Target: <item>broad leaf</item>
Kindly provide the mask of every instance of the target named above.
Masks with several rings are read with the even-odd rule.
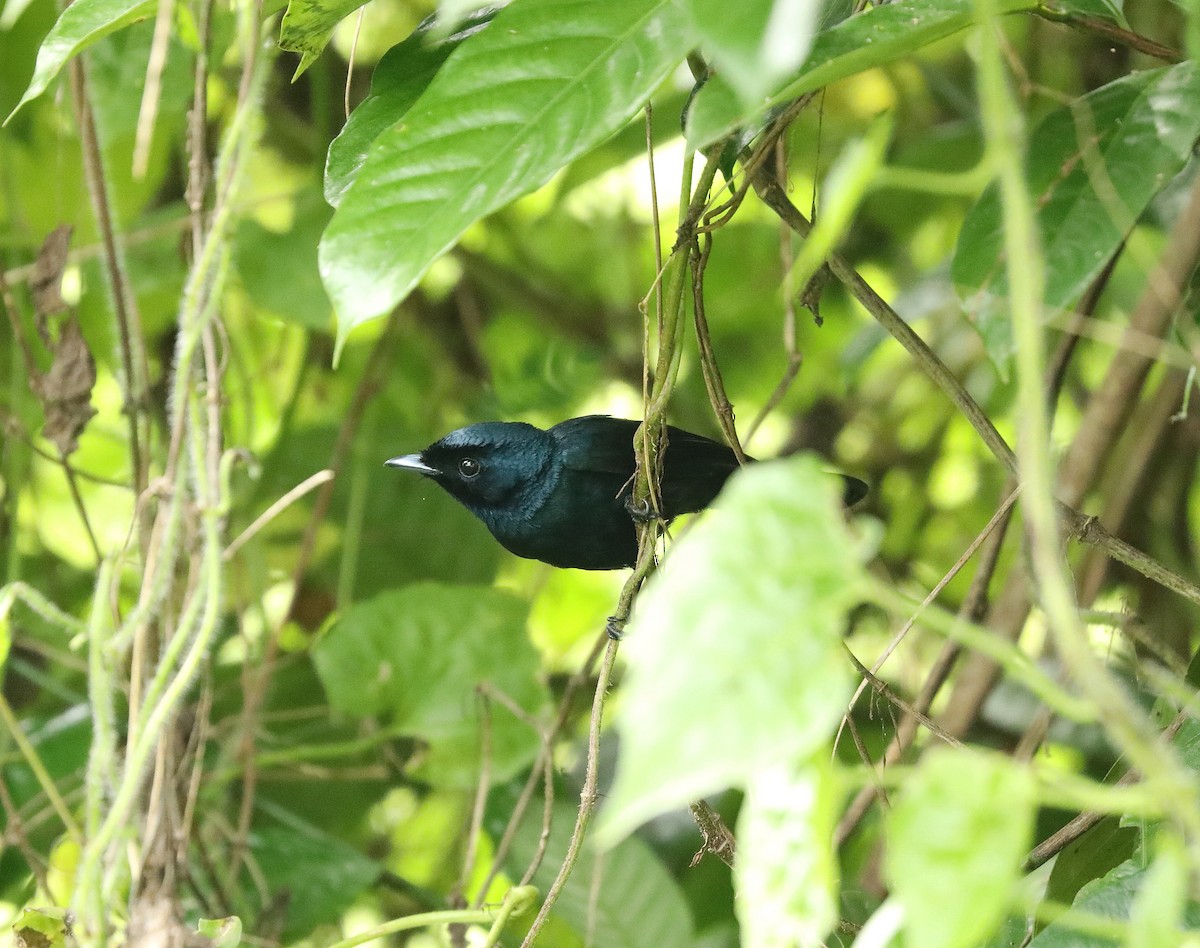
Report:
[[[26,103],[42,93],[70,58],[101,38],[125,26],[154,14],[158,0],[76,0],[65,8],[39,49],[34,74],[26,91],[6,122]]]
[[[492,26],[462,43],[403,121],[379,136],[325,233],[320,250],[321,272],[338,314],[339,343],[358,324],[384,314],[406,296],[435,259],[452,246],[471,223],[546,182],[560,168],[609,136],[631,117],[686,53],[692,42],[675,0],[518,0],[498,14]]]
[[[1050,312],[1073,306],[1129,232],[1152,198],[1185,166],[1200,135],[1200,68],[1190,60],[1177,66],[1134,74],[1116,81],[1045,117],[1029,139],[1028,185],[1036,209],[1046,273],[1045,304]],[[1002,214],[997,190],[993,187],[984,193],[963,224],[951,271],[956,287],[995,364],[1004,367],[1013,353],[1013,345],[1007,305],[1007,278],[1003,247]]]
[[[486,682],[535,715],[545,702],[545,692],[536,679],[538,658],[525,633],[525,603],[495,588],[423,583],[384,593],[349,609],[315,647],[312,656],[332,706],[352,715],[384,717],[397,731],[423,739],[430,744],[424,772],[429,779],[456,786],[471,786],[478,775],[482,735],[479,686]],[[530,760],[539,745],[538,736],[529,726],[497,706],[490,715],[491,763],[493,776],[502,780]]]
[[[325,172],[325,198],[335,208],[366,158],[370,146],[381,133],[398,122],[419,98],[448,57],[466,37],[483,28],[491,19],[494,11],[488,11],[449,37],[439,38],[433,32],[436,21],[429,19],[407,39],[387,52],[378,63],[373,73],[370,94],[354,111],[339,134],[330,145]]]
[[[839,484],[810,457],[755,465],[737,473],[719,499],[717,506],[672,547],[662,569],[641,595],[623,647],[629,666],[618,721],[622,736],[616,783],[603,815],[603,836],[611,842],[653,815],[730,785],[749,785],[785,760],[805,759],[825,744],[842,713],[849,686],[849,668],[841,642],[847,612],[861,589],[858,553],[844,523],[837,496]]]
[[[691,145],[701,147],[722,137],[768,108],[852,75],[907,57],[916,49],[965,29],[974,22],[975,8],[971,0],[902,0],[895,3],[883,4],[843,21],[818,34],[796,78],[752,107],[745,107],[723,76],[716,76],[699,91],[688,112],[686,134]],[[1034,0],[999,0],[1000,11],[1005,13],[1035,7]]]
[[[907,780],[888,820],[886,872],[891,888],[904,907],[908,943],[926,948],[968,948],[985,940],[1001,922],[1019,876],[1019,867],[1031,841],[1036,802],[1034,778],[1023,766],[1000,756],[964,750],[940,749],[927,755],[916,772]]]

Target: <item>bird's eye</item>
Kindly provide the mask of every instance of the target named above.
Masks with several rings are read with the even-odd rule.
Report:
[[[465,478],[472,478],[476,476],[480,473],[481,467],[480,463],[473,458],[467,457],[461,459],[458,466],[460,474]]]

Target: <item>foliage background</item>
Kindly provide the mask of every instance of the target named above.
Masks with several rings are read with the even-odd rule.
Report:
[[[655,310],[656,244],[671,250],[691,157],[680,127],[694,80],[681,60],[694,45],[725,69],[692,103],[690,131],[733,117],[762,132],[754,104],[820,90],[762,157],[794,204],[828,227],[807,270],[789,277],[801,241],[754,195],[714,234],[702,290],[711,342],[740,431],[770,407],[747,449],[763,458],[805,449],[873,485],[847,533],[810,467],[748,477],[726,513],[689,531],[690,559],[648,590],[618,659],[598,761],[604,798],[618,757],[627,767],[598,826],[607,851],[587,845],[540,938],[547,945],[880,944],[890,926],[915,945],[1179,944],[1196,925],[1200,843],[1188,669],[1195,647],[1194,482],[1200,435],[1194,409],[1196,231],[1196,219],[1197,11],[1163,0],[1122,8],[1080,0],[1007,15],[999,33],[973,25],[991,6],[903,0],[900,18],[836,33],[849,11],[831,3],[815,20],[824,73],[807,63],[803,4],[685,5],[689,25],[639,62],[617,61],[596,111],[565,109],[577,127],[535,172],[492,190],[494,214],[451,205],[449,234],[397,247],[384,206],[345,189],[350,154],[399,121],[439,68],[486,86],[524,62],[511,50],[473,74],[456,58],[427,44],[412,32],[432,6],[410,0],[374,0],[364,8],[291,5],[280,51],[278,10],[198,4],[75,3],[87,48],[0,130],[0,260],[6,283],[1,378],[4,698],[1,887],[6,931],[73,907],[79,943],[191,943],[200,918],[238,917],[246,944],[329,944],[388,920],[501,899],[534,862],[544,816],[551,833],[532,883],[544,894],[563,863],[585,767],[597,644],[625,577],[556,570],[507,556],[473,518],[431,485],[380,466],[469,421],[503,417],[545,425],[586,412],[641,415],[643,364],[665,347]],[[834,248],[914,329],[1011,445],[1041,395],[1040,365],[1021,361],[1021,327],[1036,318],[1057,368],[1051,438],[1022,442],[1021,459],[1062,455],[1056,495],[1183,578],[1175,591],[1079,542],[1064,547],[1075,588],[1070,617],[1036,603],[1059,580],[1032,562],[1058,541],[1026,526],[1026,498],[1049,495],[1029,467],[1018,517],[948,582],[885,666],[839,730],[855,657],[869,667],[1011,493],[1010,473],[967,416],[836,278],[822,286],[819,325],[799,299],[807,277]],[[6,1],[0,12],[0,115],[23,100],[47,32],[68,19],[51,0]],[[687,308],[669,413],[672,424],[720,436]],[[704,847],[686,804],[703,793],[738,840],[737,873]],[[65,309],[39,299],[39,246],[62,223],[75,228],[61,270]],[[88,376],[75,325],[96,365],[90,420],[53,369],[57,357]],[[1027,853],[1084,810],[1105,816],[1046,865]],[[761,67],[771,10],[800,24],[776,74]],[[877,765],[913,702],[934,718],[899,760]],[[144,686],[159,670],[180,689],[150,730],[138,716]],[[140,117],[158,14],[166,46],[156,118]],[[505,14],[529,16],[565,46],[573,19],[520,0]],[[244,543],[230,544],[294,487],[328,470]],[[1042,239],[1008,247],[1023,205],[1037,213]],[[580,3],[570,13],[603,22],[638,5]],[[1021,310],[1019,277],[1044,270],[1036,311]],[[393,938],[414,945],[469,937],[445,926]],[[1012,171],[1029,192],[1006,205],[992,181]],[[525,785],[534,803],[509,844],[501,843]],[[531,912],[504,928],[503,944],[520,944]],[[193,76],[199,50],[208,50],[197,113]],[[198,167],[204,170],[200,215],[188,206]],[[647,125],[654,147],[657,219],[647,163]],[[139,734],[154,738],[142,767],[132,752]],[[1149,780],[1119,786],[1132,758]],[[435,153],[435,174],[465,154]],[[121,248],[105,248],[106,214]]]

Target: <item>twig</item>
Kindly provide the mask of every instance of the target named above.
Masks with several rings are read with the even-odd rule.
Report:
[[[607,644],[598,677],[589,732],[587,766],[584,784],[580,794],[581,801],[578,819],[559,872],[522,944],[522,948],[532,946],[563,889],[578,859],[597,798],[599,751],[599,735],[604,704],[615,658],[619,647],[619,639],[610,637]]]
[[[691,859],[690,867],[696,867],[706,853],[710,853],[732,868],[736,850],[736,839],[718,813],[705,800],[698,800],[689,805],[689,810],[703,838],[702,846]]]
[[[223,558],[226,562],[230,561],[242,547],[276,517],[298,500],[317,487],[332,480],[335,475],[333,470],[325,469],[312,475],[294,487],[273,503],[224,549]]]
[[[81,152],[89,196],[104,250],[103,257],[118,334],[123,376],[123,387],[129,430],[130,448],[135,488],[139,494],[147,487],[148,466],[141,434],[141,419],[145,404],[145,387],[148,371],[140,317],[116,234],[116,226],[108,193],[108,180],[97,136],[94,116],[88,90],[85,63],[77,56],[70,61],[68,68],[81,144]]]
[[[472,901],[471,907],[479,907],[491,884],[499,873],[539,781],[544,780],[546,788],[542,838],[539,848],[543,853],[549,837],[553,792],[553,767],[552,746],[554,738],[563,728],[570,713],[576,693],[590,674],[593,667],[604,651],[609,636],[601,632],[588,656],[580,667],[568,680],[554,721],[545,737],[541,751],[510,815],[509,820],[496,846],[492,866]],[[536,867],[534,863],[522,879],[523,884],[530,882]]]

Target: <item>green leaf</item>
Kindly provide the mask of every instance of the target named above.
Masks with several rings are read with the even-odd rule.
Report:
[[[799,767],[782,764],[755,775],[749,784],[737,827],[738,850],[735,865],[736,904],[744,942],[757,948],[791,948],[796,945],[821,945],[837,918],[838,880],[837,856],[832,843],[840,801],[839,790],[830,756],[822,747]]]
[[[1171,67],[1139,73],[1119,79],[1046,116],[1029,139],[1028,185],[1036,210],[1046,274],[1045,305],[1051,312],[1072,306],[1107,262],[1152,199],[1185,165],[1200,134],[1200,67],[1190,61]],[[1007,279],[1003,247],[1002,217],[997,189],[989,187],[964,221],[952,267],[952,280],[994,363],[1004,368],[1014,351],[1007,307]]]
[[[430,746],[423,772],[429,779],[457,786],[473,787],[480,765],[481,718],[478,687],[486,682],[535,715],[546,701],[545,691],[536,678],[539,661],[525,631],[525,603],[495,588],[424,583],[385,593],[350,608],[313,649],[313,660],[333,707],[356,716],[378,716],[387,719],[397,731],[424,739]],[[503,780],[530,761],[539,744],[537,733],[499,707],[490,713],[492,774]]]
[[[328,44],[335,28],[340,21],[364,4],[367,0],[289,0],[281,25],[279,45],[281,49],[300,54],[300,61],[293,77],[293,81],[306,71]]]
[[[287,896],[286,924],[280,939],[289,944],[307,934],[319,925],[335,922],[363,891],[375,883],[382,871],[379,865],[342,840],[326,833],[276,805],[263,801],[258,806],[282,824],[252,829],[247,841],[261,877],[265,877],[271,896]],[[245,891],[253,891],[257,887],[247,879],[244,884]]]
[[[671,550],[664,565],[639,598],[623,650],[629,665],[618,721],[622,737],[615,788],[602,814],[601,832],[609,844],[654,814],[731,785],[748,785],[783,760],[805,759],[825,744],[845,707],[850,675],[841,640],[847,611],[857,600],[862,581],[857,551],[844,523],[837,496],[839,484],[810,457],[755,465],[736,474],[718,500],[717,509],[704,516]]]
[[[1133,827],[1121,827],[1118,817],[1106,816],[1086,833],[1063,849],[1055,859],[1047,885],[1046,898],[1061,904],[1070,904],[1084,884],[1099,878],[1132,855],[1136,849],[1141,834]]]
[[[1131,931],[1127,948],[1160,948],[1177,945],[1180,940],[1180,925],[1188,897],[1189,879],[1189,867],[1183,845],[1176,835],[1162,831],[1155,838],[1156,858],[1147,871],[1145,881],[1131,907],[1130,915]]]
[[[337,312],[339,346],[353,327],[384,314],[406,296],[435,259],[452,246],[471,223],[546,182],[556,171],[615,132],[646,100],[690,48],[692,40],[674,0],[517,0],[498,14],[492,26],[462,42],[403,121],[377,137],[352,187],[345,193],[320,247],[321,273]]]
[[[397,123],[420,97],[446,60],[464,39],[483,28],[495,13],[490,9],[450,36],[439,38],[432,34],[436,20],[426,20],[410,37],[387,52],[380,60],[373,73],[370,94],[354,111],[330,146],[325,171],[325,198],[335,208],[344,193],[353,182],[372,144],[381,133]]]
[[[907,781],[888,819],[886,873],[893,892],[904,907],[908,943],[928,948],[968,948],[985,940],[998,927],[1012,898],[1022,860],[1030,845],[1036,801],[1034,778],[1025,768],[997,755],[964,750],[940,749],[928,753],[917,770]]]
[[[689,143],[696,147],[702,147],[726,135],[768,108],[857,73],[907,57],[915,50],[966,28],[974,22],[975,7],[971,0],[904,0],[900,2],[878,5],[863,13],[842,21],[818,34],[797,77],[754,107],[745,107],[723,76],[715,76],[699,91],[688,112],[686,133]],[[1035,7],[1035,0],[999,0],[1000,11],[1006,13]]]
[[[596,948],[694,948],[693,919],[677,881],[645,842],[633,836],[600,856],[588,842],[551,915],[578,933],[581,941]],[[563,800],[570,793],[559,785],[552,813],[551,830],[544,857],[530,883],[544,893],[549,889],[564,858],[577,814],[577,806]],[[504,865],[510,878],[520,878],[539,850],[541,820],[528,814],[515,835]],[[493,839],[500,839],[516,802],[517,788],[511,785],[498,789],[490,798],[485,825]],[[530,808],[540,815],[542,808],[540,801]],[[517,921],[514,926],[528,924],[529,918]],[[547,944],[559,944],[554,939],[546,939]]]
[[[6,120],[5,125],[24,104],[42,93],[70,58],[101,38],[125,26],[152,15],[158,6],[156,0],[77,0],[65,8],[39,48],[34,74],[23,96]]]
[[[1120,864],[1101,879],[1095,881],[1082,888],[1072,907],[1092,915],[1104,917],[1119,923],[1129,920],[1131,910],[1148,880],[1153,882],[1153,874],[1135,858]],[[1028,948],[1112,948],[1129,942],[1116,937],[1110,938],[1077,930],[1070,923],[1070,913],[1049,925],[1029,942]],[[1183,910],[1183,923],[1192,930],[1200,924],[1200,903],[1190,899]],[[1173,946],[1183,944],[1182,938],[1174,938],[1166,943]]]
[[[811,46],[819,4],[811,0],[753,0],[736,4],[721,0],[687,0],[686,4],[703,49],[737,93],[742,104],[752,108],[760,105],[763,97],[800,66]]]

